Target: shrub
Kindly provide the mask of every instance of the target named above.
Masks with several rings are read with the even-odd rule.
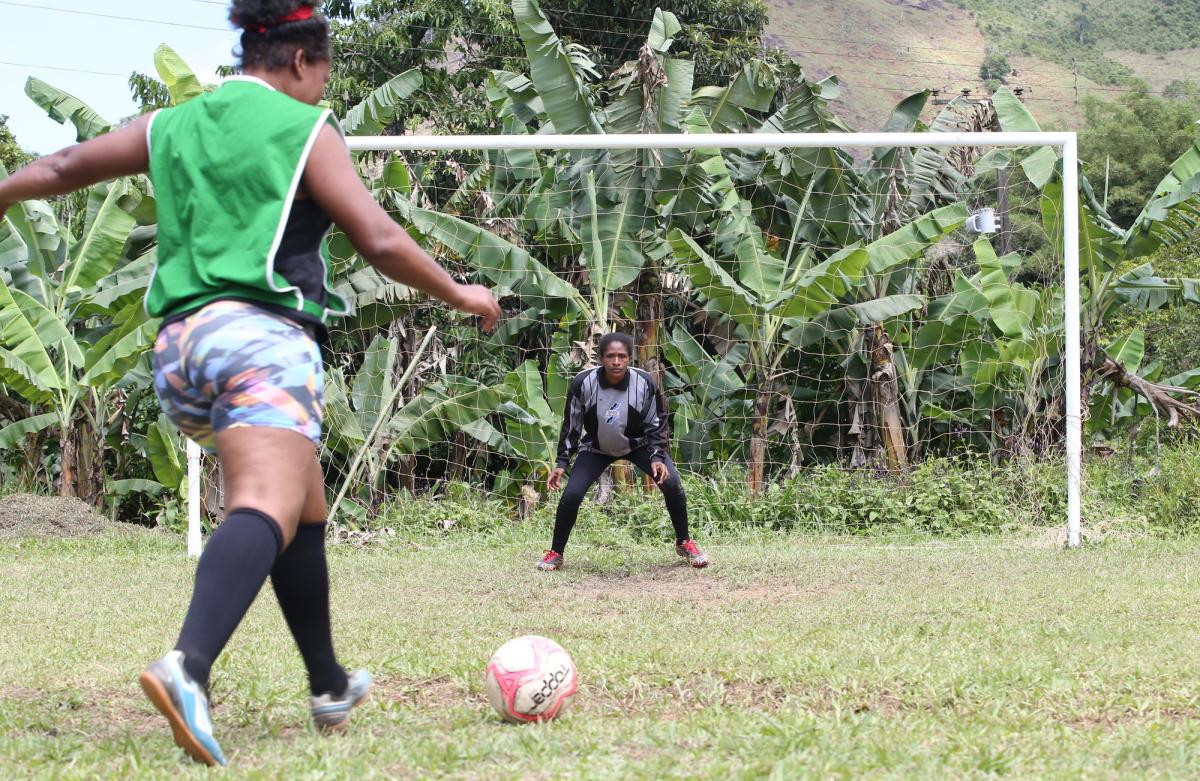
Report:
[[[928,461],[900,476],[817,465],[791,478],[768,484],[760,495],[751,494],[742,475],[733,469],[710,475],[684,475],[691,527],[698,537],[789,534],[916,535],[942,537],[1001,533],[1029,527],[1052,527],[1065,524],[1067,511],[1065,464],[1061,459],[1017,459],[996,466],[980,459],[954,458]],[[1144,454],[1128,458],[1124,443],[1114,443],[1113,456],[1087,458],[1083,488],[1084,525],[1098,527],[1121,526],[1163,535],[1200,533],[1200,447],[1186,435],[1163,449],[1160,460]],[[370,528],[388,527],[407,537],[437,538],[464,533],[525,540],[533,527],[548,538],[554,522],[557,496],[548,496],[524,524],[517,521],[511,505],[455,483],[442,494],[398,501],[384,508]],[[576,535],[614,545],[669,541],[670,523],[659,492],[645,492],[640,485],[632,490],[614,492],[606,506],[587,499],[580,509]]]

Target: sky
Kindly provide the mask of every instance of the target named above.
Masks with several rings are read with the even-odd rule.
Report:
[[[159,44],[166,43],[192,67],[202,82],[217,82],[216,67],[234,63],[233,51],[239,36],[227,21],[228,3],[217,0],[108,0],[102,4],[89,0],[0,0],[0,115],[9,115],[8,126],[24,149],[44,155],[75,142],[74,126],[57,124],[23,93],[26,81],[31,75],[79,98],[112,123],[138,112],[126,82],[134,70],[156,76],[152,55]]]

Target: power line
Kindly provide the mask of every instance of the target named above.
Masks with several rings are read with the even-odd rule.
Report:
[[[652,23],[653,19],[621,16],[610,14],[600,14],[578,10],[570,10],[570,16],[593,17],[607,21],[615,20],[620,21],[636,22],[648,26]],[[788,38],[794,39],[827,41],[838,43],[861,45],[862,39],[857,40],[824,36],[815,36],[790,34]],[[909,44],[907,48],[922,48],[939,51],[974,54],[978,54],[980,49],[953,49],[934,44],[923,46]],[[723,27],[695,22],[687,22],[691,25],[701,26],[708,30],[729,33],[745,33],[745,29]],[[607,28],[589,28],[577,26],[570,28],[579,31],[602,32],[613,32]],[[776,35],[764,28],[763,35]],[[210,2],[213,0],[194,0],[198,2]],[[555,26],[556,32],[560,26]]]
[[[226,33],[232,32],[231,28],[222,28],[161,20],[146,19],[138,17],[132,17],[62,8],[18,2],[11,0],[0,0],[0,5],[19,7],[42,11],[48,11],[119,20],[193,29],[215,31]]]
[[[6,66],[56,70],[96,75],[113,76],[124,78],[129,78],[126,74],[58,66],[23,63],[4,61],[0,61],[0,65]]]
[[[35,5],[7,0],[0,0],[0,5],[4,5],[145,23],[233,33],[232,29],[182,23]],[[824,57],[840,57],[935,65],[947,68],[977,68],[975,63],[960,63],[918,58],[820,51],[787,51],[791,56]],[[592,17],[636,22],[648,24],[653,20],[593,13],[582,11],[572,11],[572,16]],[[849,44],[861,44],[859,40],[821,36],[790,35],[789,39],[818,40]],[[607,29],[591,28],[575,25],[560,24],[557,28],[564,31],[582,33],[608,33]],[[949,52],[977,54],[977,49],[954,49],[938,46],[919,46],[907,45],[906,49],[910,51],[915,48]],[[498,33],[467,30],[464,34],[495,38],[510,37]],[[1131,92],[1133,88],[1097,86],[1091,89],[1112,92]],[[903,74],[869,71],[866,75],[894,75],[919,78],[918,74]],[[589,48],[599,50],[622,51],[623,47],[595,45]],[[190,0],[200,4],[225,6],[218,0]],[[741,32],[737,29],[705,25],[709,29],[726,32]],[[446,32],[454,32],[452,28],[419,26],[425,29]],[[421,47],[405,47],[413,51],[434,51]],[[386,45],[364,43],[358,45],[381,47]],[[1035,36],[1029,36],[1035,40],[1040,40]]]

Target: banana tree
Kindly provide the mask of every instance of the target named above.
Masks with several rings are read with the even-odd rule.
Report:
[[[19,432],[25,437],[57,427],[60,447],[58,490],[99,503],[105,489],[115,497],[137,490],[156,495],[179,488],[172,476],[155,468],[160,481],[133,477],[105,484],[103,458],[106,431],[112,428],[118,467],[127,461],[125,440],[143,443],[138,448],[155,465],[182,458],[177,437],[156,439],[128,429],[130,416],[150,386],[146,357],[158,323],[147,318],[141,304],[155,261],[155,223],[153,191],[145,177],[134,177],[94,188],[87,194],[80,227],[59,220],[45,202],[27,202],[11,209],[0,231],[0,274],[7,291],[0,294],[4,309],[5,384],[37,409],[51,409],[8,425],[2,438],[6,444]],[[71,121],[81,142],[109,131],[113,125],[77,97],[32,77],[26,84],[26,94],[59,123]],[[161,44],[154,54],[154,65],[174,106],[215,87],[201,84],[187,64],[169,47]],[[169,460],[161,449],[174,447]],[[52,317],[60,327],[47,326]],[[41,344],[29,337],[31,328]]]
[[[157,419],[143,432],[132,432],[128,434],[130,441],[146,458],[150,465],[152,477],[111,479],[106,484],[107,498],[114,503],[124,497],[137,493],[159,498],[166,505],[160,509],[160,515],[182,515],[179,509],[186,502],[187,478],[187,465],[182,456],[184,449],[181,432],[161,413]]]
[[[1193,146],[1176,160],[1131,228],[1123,231],[1111,222],[1084,175],[1080,177],[1079,257],[1080,265],[1083,393],[1087,397],[1117,397],[1122,389],[1136,390],[1157,414],[1164,415],[1172,425],[1182,417],[1200,418],[1200,407],[1190,389],[1191,380],[1183,376],[1158,383],[1139,373],[1140,356],[1135,333],[1122,335],[1105,349],[1100,346],[1100,330],[1121,306],[1143,311],[1164,307],[1200,304],[1200,280],[1158,277],[1149,263],[1133,264],[1160,247],[1188,239],[1196,223],[1197,195],[1200,190],[1200,148]],[[1063,236],[1062,183],[1053,154],[1042,148],[1020,161],[1028,180],[1041,191],[1041,217],[1048,237],[1057,242]],[[1006,89],[998,92],[998,120],[1003,130],[1039,130],[1033,117]],[[1090,427],[1096,431],[1120,416],[1102,415],[1091,418]]]
[[[158,322],[147,319],[139,299],[129,300],[113,293],[120,285],[114,274],[130,260],[124,253],[138,225],[138,214],[152,213],[153,201],[130,179],[95,188],[80,239],[69,246],[68,237],[44,203],[28,202],[14,206],[0,229],[0,245],[10,247],[2,261],[9,279],[0,279],[0,382],[41,412],[0,430],[0,439],[32,434],[53,427],[57,429],[60,447],[58,493],[100,504],[104,489],[102,448],[98,435],[105,430],[105,411],[111,395],[152,345]]]
[[[526,360],[506,376],[506,385],[513,393],[490,418],[482,418],[464,429],[472,437],[505,458],[506,467],[498,473],[493,491],[516,502],[520,519],[526,519],[541,500],[537,489],[553,467],[561,418],[547,401],[546,385],[536,363]]]
[[[996,459],[1015,453],[1043,452],[1053,439],[1045,436],[1047,425],[1059,417],[1057,407],[1061,400],[1061,292],[1052,288],[1032,289],[1010,280],[1021,261],[1014,253],[999,258],[986,238],[973,243],[978,272],[970,277],[956,271],[953,291],[930,302],[925,322],[915,334],[907,351],[904,369],[910,413],[929,428],[922,440],[930,440],[940,428],[944,434],[956,429],[980,438],[980,449],[988,448]]]
[[[509,74],[494,74],[493,83],[509,85],[508,89],[494,90],[498,112],[518,120],[524,133],[532,123],[539,132],[580,133],[678,132],[681,107],[691,87],[691,65],[666,56],[681,28],[674,15],[657,10],[638,60],[617,72],[614,82],[615,100],[602,108],[595,107],[595,94],[581,74],[593,73],[585,53],[562,42],[534,0],[513,0],[513,9],[531,66],[527,86]],[[680,159],[651,150],[611,150],[599,149],[553,155],[529,198],[544,230],[551,229],[565,239],[587,277],[589,331],[601,332],[612,328],[612,293],[634,282],[648,262],[643,248],[653,223],[661,175]]]
[[[444,440],[450,434],[459,430],[474,432],[480,429],[480,421],[497,410],[515,394],[510,381],[489,387],[467,377],[444,375],[429,379],[415,396],[406,400],[404,393],[421,363],[432,330],[403,373],[400,369],[396,341],[379,335],[372,341],[356,374],[347,382],[340,368],[331,369],[326,381],[327,460],[332,453],[346,467],[330,509],[332,519],[348,496],[356,500],[358,509],[351,514],[365,517],[389,496],[388,468],[397,458],[414,455]],[[400,486],[412,492],[414,485],[408,484]],[[366,471],[360,479],[360,467]]]
[[[767,428],[774,407],[779,368],[790,347],[781,337],[784,328],[825,312],[853,287],[863,283],[869,255],[862,247],[851,247],[816,265],[809,267],[807,253],[803,253],[790,263],[769,253],[756,241],[753,230],[742,238],[737,277],[731,274],[692,237],[675,228],[668,236],[676,260],[692,282],[693,289],[706,303],[709,316],[719,320],[727,317],[735,323],[737,339],[747,345],[746,370],[755,383],[748,465],[748,484],[757,493],[762,486],[766,456]],[[718,235],[717,246],[736,237]]]
[[[741,449],[742,432],[730,423],[747,418],[746,383],[740,373],[748,358],[748,346],[743,343],[733,343],[724,355],[711,355],[694,335],[677,323],[664,349],[671,371],[665,373],[663,390],[671,397],[672,434],[680,453],[679,463],[698,468],[710,463],[725,463],[733,459]]]
[[[1200,222],[1200,140],[1172,163],[1170,170],[1159,183],[1150,199],[1126,234],[1124,243],[1126,252],[1138,257],[1151,253],[1161,247],[1169,246],[1192,239]]]

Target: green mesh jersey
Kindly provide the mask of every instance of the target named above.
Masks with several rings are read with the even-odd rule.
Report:
[[[323,247],[304,262],[277,268],[276,260],[292,214],[294,200],[310,151],[325,123],[338,127],[330,111],[297,101],[253,77],[228,78],[220,88],[181,105],[155,113],[147,130],[151,176],[157,201],[158,261],[145,298],[149,315],[167,317],[194,310],[217,299],[238,299],[265,304],[276,310],[297,312],[298,319],[326,323],[330,316],[347,314],[346,302],[331,290],[328,257]]]

